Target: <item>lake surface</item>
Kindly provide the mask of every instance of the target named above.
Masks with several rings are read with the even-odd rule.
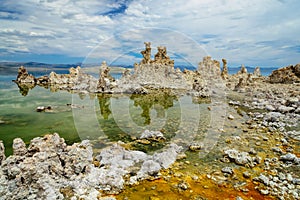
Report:
[[[14,138],[20,137],[28,144],[31,139],[38,136],[42,136],[48,133],[52,133],[57,132],[70,144],[81,141],[83,139],[89,139],[97,141],[94,145],[101,147],[112,141],[130,141],[134,138],[139,137],[142,132],[147,129],[152,130],[161,130],[169,141],[182,143],[186,143],[203,139],[204,133],[208,131],[207,127],[211,126],[212,120],[212,115],[207,108],[212,103],[204,102],[197,102],[189,96],[178,97],[167,93],[161,93],[153,95],[119,95],[115,96],[98,94],[74,94],[64,91],[51,92],[51,89],[47,89],[37,86],[32,89],[28,89],[26,96],[21,94],[17,85],[12,80],[16,78],[16,74],[0,75],[0,140],[4,141],[7,156],[12,153],[12,143]],[[48,112],[36,112],[37,106],[51,106],[52,109]],[[145,151],[151,151],[161,147],[152,147],[146,149],[142,146],[138,148]],[[35,75],[41,75],[40,72],[29,72]],[[121,75],[115,74],[116,78]]]

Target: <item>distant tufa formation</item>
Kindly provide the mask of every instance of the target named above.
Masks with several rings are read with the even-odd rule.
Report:
[[[269,78],[270,83],[300,83],[300,64],[296,64],[298,65],[292,65],[279,69],[273,71]]]
[[[151,57],[151,42],[144,42],[146,48],[140,52],[143,57],[140,63],[135,63],[133,74],[129,69],[125,70],[121,79],[115,80],[110,74],[110,69],[104,60],[100,67],[98,79],[83,72],[79,66],[76,68],[70,68],[69,74],[58,74],[51,72],[49,76],[42,76],[37,78],[27,72],[27,71],[22,65],[18,71],[18,75],[16,81],[22,94],[26,95],[36,84],[45,87],[50,87],[51,91],[60,90],[85,91],[96,93],[133,93],[142,94],[149,93],[153,90],[162,89],[169,89],[180,90],[196,97],[207,97],[211,96],[213,90],[219,89],[222,90],[230,89],[239,92],[245,92],[250,91],[254,87],[258,80],[273,83],[293,83],[300,82],[300,64],[295,65],[276,70],[268,77],[261,77],[260,68],[256,67],[253,73],[248,73],[246,67],[242,65],[240,71],[236,74],[231,75],[228,73],[227,60],[222,58],[223,67],[221,71],[220,62],[207,56],[200,62],[196,71],[184,70],[183,72],[178,68],[174,69],[174,61],[167,54],[167,48],[164,46],[158,46],[153,60]]]
[[[154,63],[168,65],[174,67],[174,60],[171,60],[169,56],[167,54],[167,50],[165,46],[158,46],[157,48],[158,52],[155,54],[154,59],[155,60],[151,60],[151,43],[149,42],[144,42],[145,46],[145,50],[141,51],[141,53],[143,56],[143,58],[140,64],[149,64]]]

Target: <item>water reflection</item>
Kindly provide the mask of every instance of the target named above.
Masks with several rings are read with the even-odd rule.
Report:
[[[78,135],[81,139],[87,139],[105,142],[116,141],[130,142],[139,137],[144,130],[158,130],[162,132],[167,142],[174,142],[182,144],[188,144],[195,140],[201,141],[204,137],[211,120],[210,112],[207,108],[211,105],[210,99],[200,99],[189,96],[183,96],[175,95],[174,91],[162,90],[149,94],[140,95],[136,94],[127,95],[123,94],[99,94],[84,92],[78,93],[74,93],[70,95],[72,102],[73,121],[77,131]],[[22,85],[18,84],[20,92],[24,97],[35,85]],[[50,91],[58,91],[50,86]],[[143,149],[140,145],[138,148]],[[150,146],[147,148],[155,148]]]
[[[135,94],[131,95],[130,99],[134,101],[134,106],[136,107],[140,107],[142,110],[141,117],[144,118],[144,125],[148,125],[151,123],[151,119],[150,114],[151,109],[154,109],[157,114],[156,117],[159,118],[165,118],[165,112],[168,108],[173,107],[174,103],[173,102],[179,100],[177,99],[179,98],[174,95],[172,95],[168,92],[159,92],[157,93],[145,95],[137,95]]]
[[[27,96],[30,90],[34,88],[35,86],[35,84],[31,84],[27,83],[25,84],[17,83],[17,85],[19,89],[20,94],[23,96]]]
[[[97,95],[100,108],[101,115],[102,115],[105,120],[107,120],[109,117],[111,113],[110,106],[110,101],[111,95],[107,94],[99,94]]]

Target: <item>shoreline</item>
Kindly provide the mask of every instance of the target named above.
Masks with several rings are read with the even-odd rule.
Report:
[[[174,163],[171,167],[164,170],[159,170],[162,175],[155,183],[159,185],[162,184],[168,188],[162,194],[169,194],[173,187],[165,185],[175,184],[177,189],[177,194],[186,196],[190,198],[188,191],[193,190],[192,194],[197,196],[197,189],[192,189],[199,184],[206,183],[203,187],[206,192],[201,192],[202,196],[206,196],[212,195],[209,188],[219,188],[221,183],[226,184],[229,191],[233,188],[236,177],[240,181],[244,181],[246,185],[233,190],[228,195],[236,194],[237,197],[246,198],[250,197],[263,198],[275,196],[279,197],[283,194],[287,196],[292,195],[297,198],[299,187],[298,183],[299,177],[295,170],[299,164],[300,151],[299,146],[299,122],[300,118],[299,114],[295,113],[296,109],[287,109],[287,104],[290,107],[297,108],[299,102],[294,98],[299,98],[300,89],[295,90],[295,84],[265,84],[256,86],[252,91],[252,96],[247,98],[247,92],[234,91],[227,94],[228,102],[231,108],[229,110],[233,118],[229,119],[229,115],[225,116],[228,124],[237,121],[235,126],[231,125],[226,125],[222,131],[225,137],[218,140],[226,143],[231,153],[219,150],[215,157],[219,157],[218,162],[219,168],[203,171],[204,173],[189,173],[200,167],[201,160],[193,164],[188,158],[181,158]],[[153,185],[146,181],[138,181],[135,186],[125,187],[120,194],[111,198],[121,199],[127,196],[135,198],[134,193],[129,192],[135,188],[140,188],[145,184]],[[247,161],[238,161],[233,155],[239,155],[244,156]],[[171,177],[172,182],[168,183],[161,180],[169,180],[168,170],[173,171]],[[232,129],[239,130],[237,134],[233,135],[227,135]],[[295,193],[282,193],[286,187],[295,189],[289,189]],[[275,96],[261,91],[264,91],[263,87],[268,88]],[[198,153],[188,150],[186,154],[196,154]],[[285,128],[292,129],[296,126],[296,132]],[[155,195],[155,190],[147,194]],[[247,146],[240,146],[246,142]],[[177,170],[180,175],[175,175]],[[65,195],[68,190],[63,190]],[[253,160],[249,164],[247,160]],[[240,122],[237,118],[242,117]],[[223,167],[229,164],[230,167]],[[271,181],[272,188],[269,187]],[[215,174],[216,169],[219,172]],[[220,191],[226,192],[226,189]],[[215,193],[217,196],[221,193]],[[137,139],[135,142],[140,143]],[[207,166],[208,162],[203,166]],[[254,174],[252,170],[256,171]]]
[[[166,90],[177,97],[189,95],[193,103],[210,102],[203,107],[213,120],[198,129],[193,137],[200,137],[201,128],[213,136],[203,144],[200,139],[191,141],[176,136],[176,140],[162,130],[148,130],[138,132],[127,141],[112,142],[103,148],[97,149],[97,141],[84,140],[80,143],[69,145],[56,133],[33,139],[27,148],[22,139],[15,139],[13,146],[14,154],[5,159],[3,145],[0,145],[0,194],[8,199],[17,196],[21,198],[50,198],[54,196],[60,199],[104,199],[112,194],[111,199],[130,199],[146,197],[152,199],[168,198],[173,193],[185,199],[213,199],[221,195],[229,199],[283,199],[300,197],[300,179],[299,175],[300,155],[300,64],[286,67],[276,70],[268,77],[261,76],[259,67],[250,75],[244,66],[237,74],[228,75],[227,61],[223,59],[223,70],[221,71],[220,62],[207,57],[203,58],[196,72],[187,70],[183,72],[174,69],[174,62],[167,56],[165,47],[158,47],[158,52],[152,61],[150,44],[145,42],[146,46],[141,63],[136,64],[133,74],[125,70],[120,80],[113,79],[109,73],[110,69],[105,62],[101,66],[98,80],[82,73],[80,68],[70,68],[70,74],[60,75],[52,72],[49,77],[44,76],[36,78],[29,74],[26,69],[21,67],[16,81],[22,92],[22,86],[35,85],[49,87],[55,90],[64,90],[87,94],[130,95],[131,99],[137,94],[136,104],[142,105],[140,97],[144,97],[150,102],[148,110],[160,99],[165,99],[165,95],[159,96],[157,91]],[[160,150],[149,153],[145,149],[158,146]],[[193,126],[192,113],[189,113],[190,120],[187,126]],[[190,137],[189,129],[179,130]],[[173,135],[180,134],[177,130]],[[105,108],[110,106],[105,102]],[[204,146],[212,144],[211,148]],[[215,133],[219,138],[214,138]]]

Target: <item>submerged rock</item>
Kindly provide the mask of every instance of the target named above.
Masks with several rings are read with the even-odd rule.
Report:
[[[153,131],[145,130],[140,137],[140,139],[156,140],[160,140],[161,139],[165,140],[165,138],[163,134],[159,131]]]
[[[50,111],[52,110],[52,107],[50,106],[38,106],[36,109],[37,112],[41,112]]]

